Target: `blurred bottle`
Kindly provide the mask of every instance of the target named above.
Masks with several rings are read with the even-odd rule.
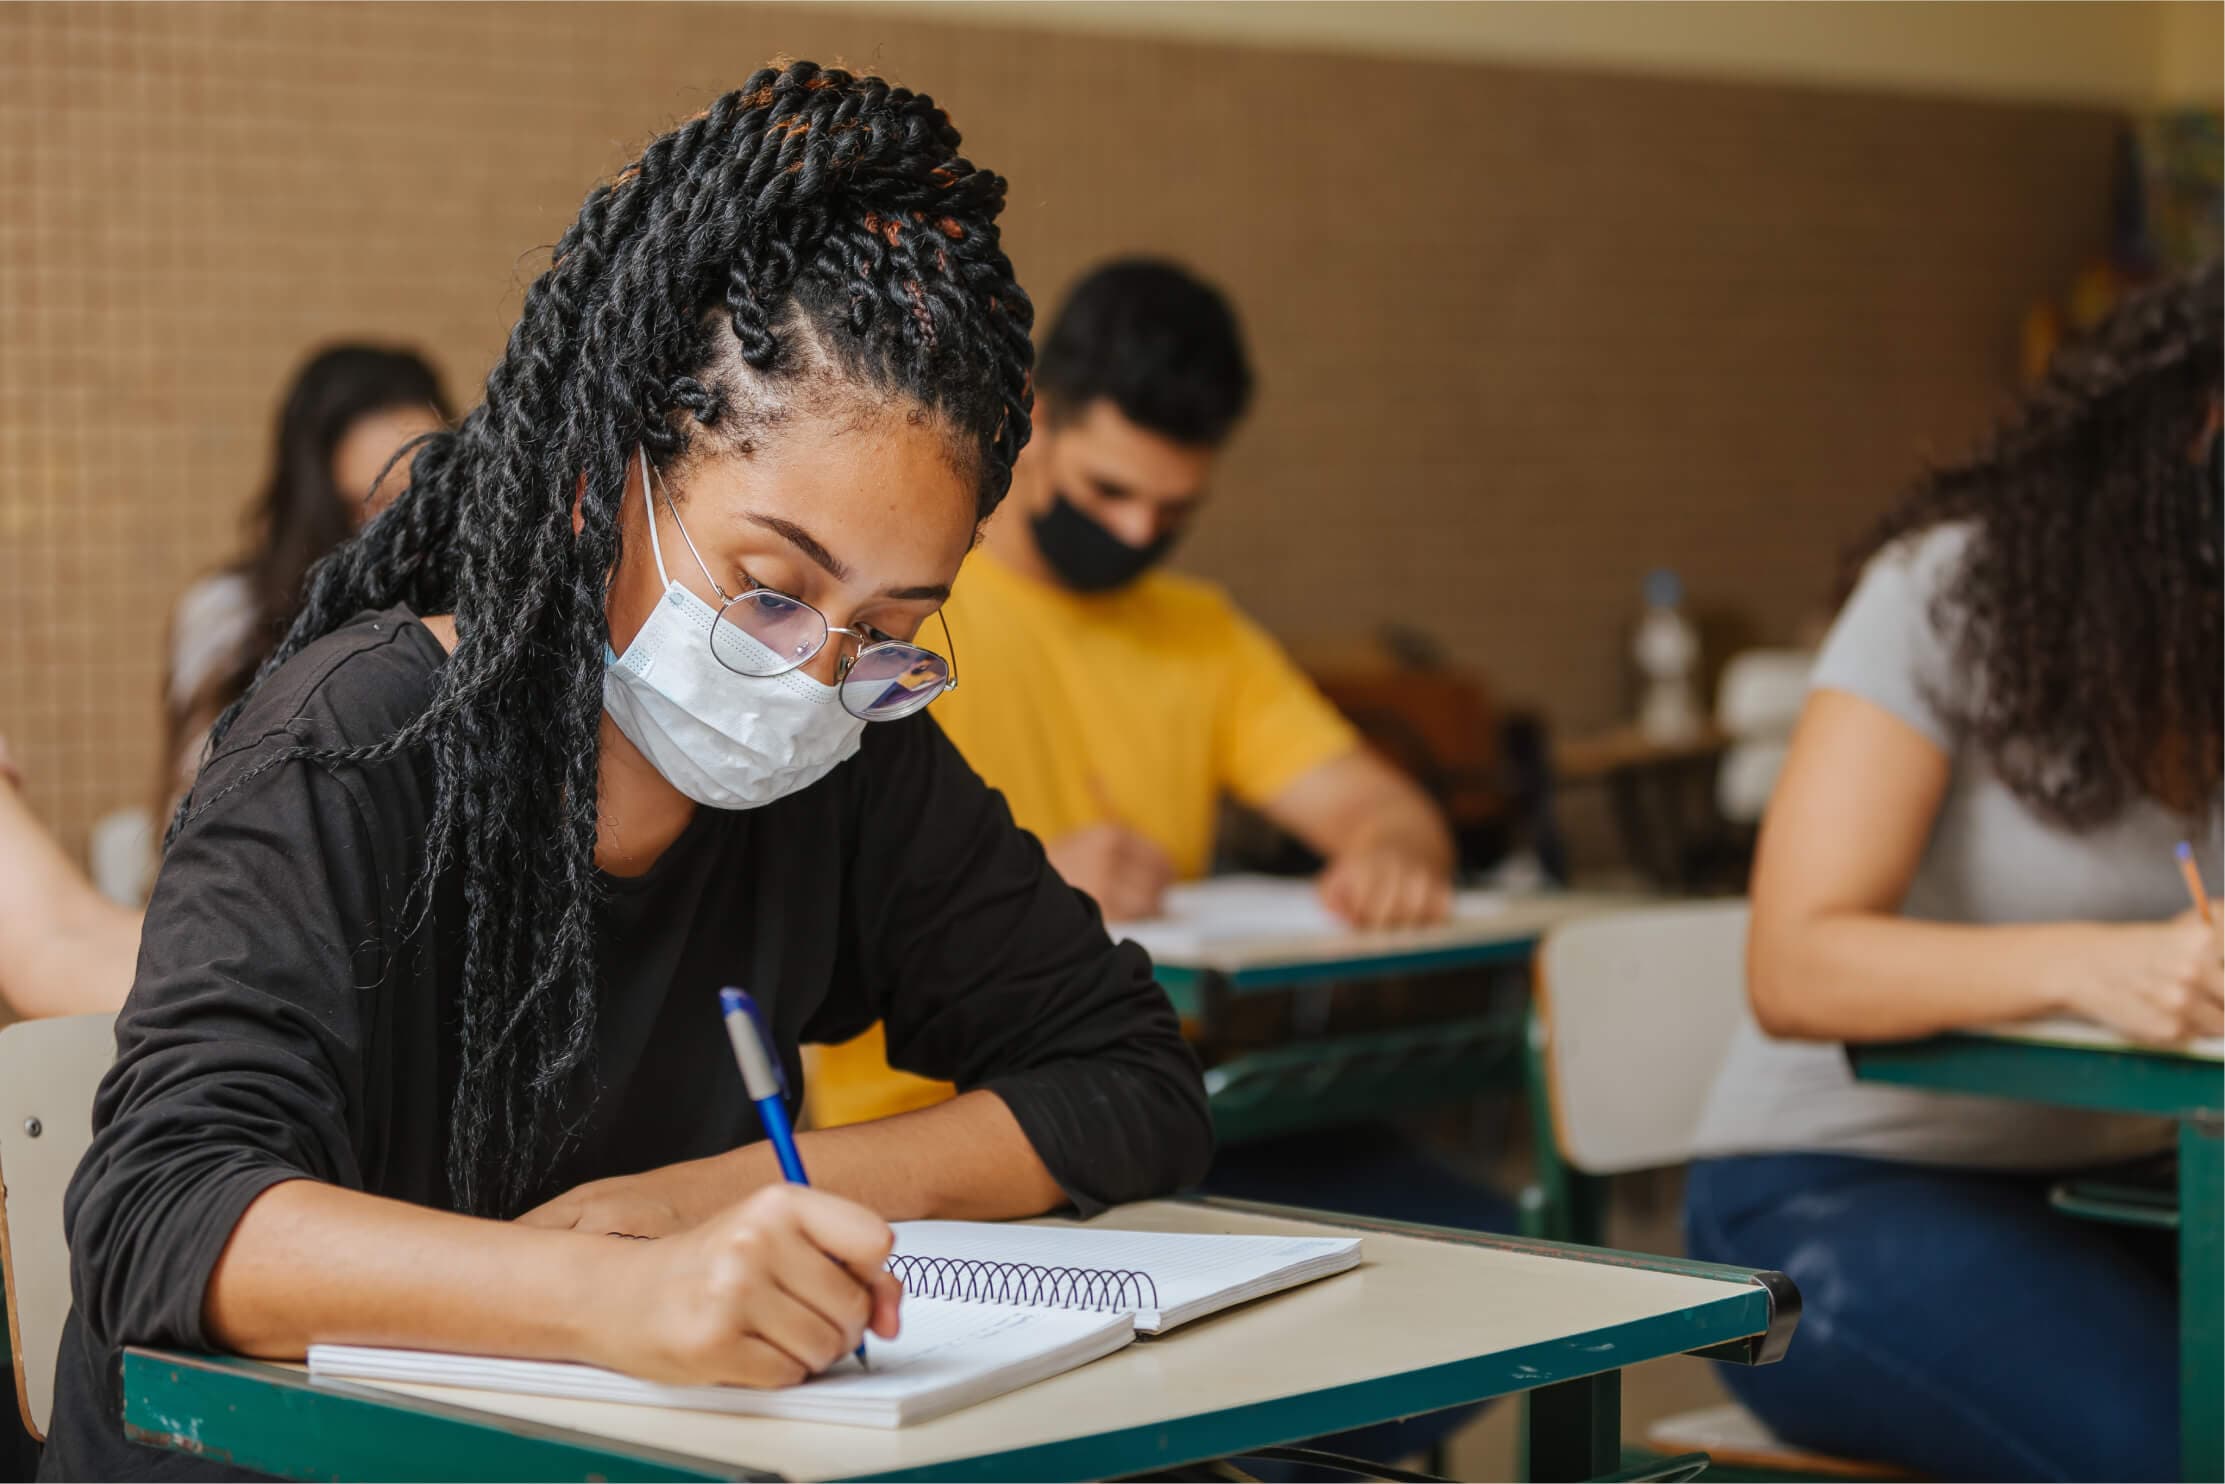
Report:
[[[1669,744],[1690,740],[1702,731],[1703,718],[1694,680],[1701,652],[1697,632],[1682,610],[1682,582],[1674,571],[1658,569],[1648,574],[1645,583],[1646,609],[1637,626],[1632,653],[1644,682],[1637,723],[1640,732],[1648,741]]]

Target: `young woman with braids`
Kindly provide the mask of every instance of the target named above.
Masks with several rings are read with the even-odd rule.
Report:
[[[1085,1211],[1193,1182],[1211,1155],[1201,1078],[1140,949],[1116,946],[919,709],[944,687],[897,682],[953,662],[934,616],[1029,433],[1030,306],[997,242],[1004,182],[961,157],[957,132],[928,97],[800,62],[756,75],[593,192],[535,285],[479,407],[424,448],[397,503],[316,572],[306,610],[244,701],[218,723],[214,753],[174,826],[90,1149],[69,1194],[76,1305],[63,1348],[49,1476],[100,1477],[201,1467],[126,1445],[118,1431],[117,1348],[139,1342],[293,1357],[321,1338],[578,1359],[656,1378],[775,1386],[799,1380],[897,1323],[887,1220],[932,1215],[1007,1218],[1070,1203]],[[846,1039],[880,1019],[901,1062],[964,1089],[932,1110],[803,1136],[816,1190],[782,1186],[730,1057],[715,998],[727,983],[756,992],[792,1081],[801,1041]]]
[[[1720,1074],[1687,1190],[1693,1254],[1788,1271],[1807,1304],[1800,1337],[1785,1363],[1723,1379],[1788,1440],[1948,1479],[2177,1479],[2175,1289],[2168,1241],[2053,1213],[2046,1191],[2064,1172],[2170,1148],[2171,1126],[1855,1082],[1838,1043],[1893,1040],[2048,1014],[2077,1014],[2134,1040],[2163,1044],[2220,1032],[2225,963],[2217,930],[2191,909],[2172,849],[2189,837],[2214,885],[2219,868],[2224,509],[2219,484],[2220,278],[2215,265],[2128,303],[2084,343],[2065,349],[2038,390],[1977,457],[1929,476],[1861,549],[1865,564],[1835,624],[1763,832],[1752,889],[1749,1026]]]
[[[406,473],[387,473],[397,451],[444,425],[449,416],[435,370],[413,350],[338,343],[318,351],[297,372],[280,407],[270,477],[251,515],[250,547],[224,569],[200,578],[181,596],[171,619],[156,804],[166,810],[192,782],[210,724],[241,693],[298,612],[308,571],[406,484]],[[106,1012],[120,1004],[131,983],[140,937],[140,913],[103,896],[24,803],[4,738],[0,738],[0,1003],[23,1016]]]

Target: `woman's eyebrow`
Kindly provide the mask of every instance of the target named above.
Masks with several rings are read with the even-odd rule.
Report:
[[[950,586],[946,583],[884,589],[883,596],[897,601],[929,600],[937,602],[946,601],[950,594]]]
[[[779,517],[751,512],[747,518],[754,523],[779,535],[838,580],[846,580],[850,570],[809,532],[795,523]],[[899,601],[926,600],[940,602],[948,599],[950,591],[949,583],[937,583],[885,589],[882,596]]]
[[[747,519],[779,535],[838,580],[849,577],[849,569],[810,533],[799,525],[779,517],[751,512]]]

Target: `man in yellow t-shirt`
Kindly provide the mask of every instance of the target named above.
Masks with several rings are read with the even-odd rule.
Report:
[[[1446,826],[1423,792],[1372,753],[1265,632],[1241,614],[1217,586],[1157,566],[1201,510],[1219,449],[1249,402],[1250,376],[1234,317],[1219,293],[1170,264],[1122,260],[1098,269],[1077,287],[1046,339],[1038,362],[1036,434],[1016,467],[1011,493],[945,607],[959,686],[937,703],[933,716],[1072,884],[1092,894],[1111,921],[1154,916],[1165,887],[1208,870],[1220,798],[1233,794],[1306,843],[1327,862],[1319,883],[1325,903],[1358,926],[1395,926],[1436,920],[1447,911],[1454,848]],[[878,1031],[818,1055],[813,1074],[814,1114],[830,1125],[886,1115],[947,1097],[949,1088],[888,1069]]]

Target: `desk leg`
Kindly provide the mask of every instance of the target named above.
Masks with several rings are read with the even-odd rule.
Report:
[[[1617,1472],[1621,1466],[1620,1370],[1611,1370],[1596,1375],[1540,1387],[1527,1393],[1527,1467],[1523,1477],[1538,1484],[1595,1479]]]
[[[2197,1117],[2181,1122],[2179,1142],[2179,1250],[2182,1479],[2215,1480],[2225,1477],[2225,1311],[2225,1210],[2225,1132],[2218,1119]]]

